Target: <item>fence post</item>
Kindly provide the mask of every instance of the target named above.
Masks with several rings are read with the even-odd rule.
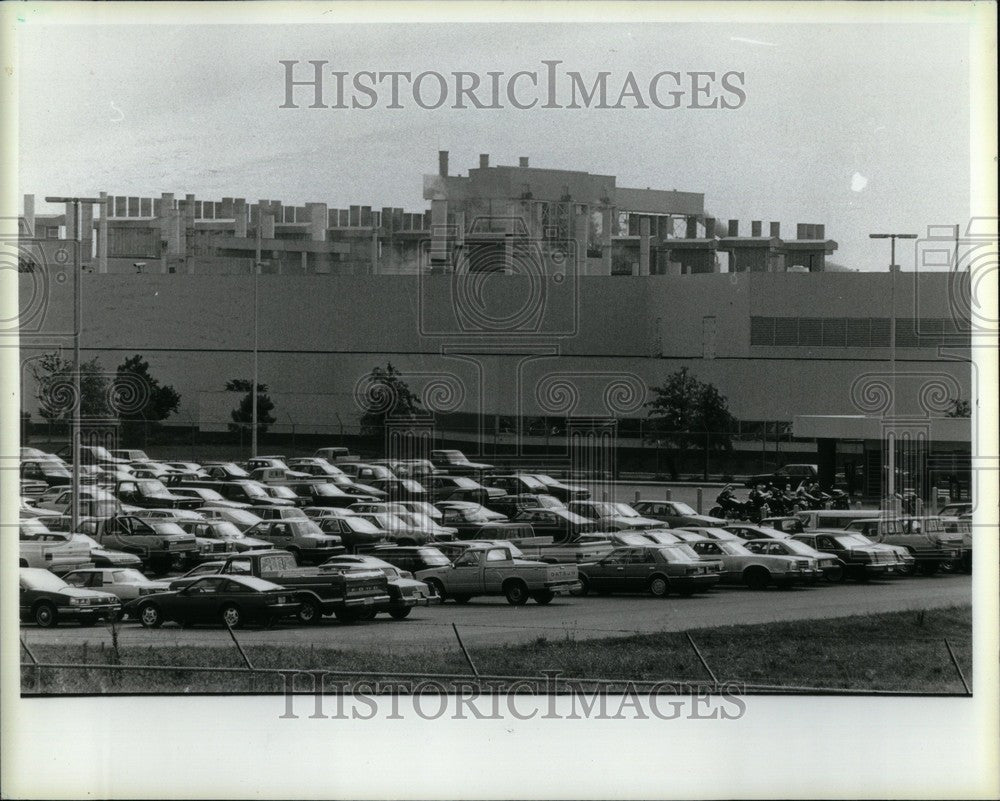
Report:
[[[697,489],[697,510],[698,514],[703,514],[703,490],[700,486]]]
[[[20,639],[21,646],[28,655],[34,665],[33,670],[35,690],[37,692],[41,692],[41,669],[37,660],[34,655],[28,647],[23,636]]]
[[[634,502],[637,503],[641,500],[641,492],[637,489],[634,494]]]
[[[255,692],[255,678],[253,665],[244,651],[228,621],[225,621],[226,627],[249,672],[249,691]]]
[[[669,502],[670,501],[672,500],[672,491],[669,487],[665,489],[665,500]]]
[[[931,487],[930,510],[931,515],[933,516],[937,515],[938,511],[938,489],[936,485]]]
[[[451,623],[460,648],[475,677],[479,677],[479,673],[470,654],[466,648],[462,640],[455,623]]]

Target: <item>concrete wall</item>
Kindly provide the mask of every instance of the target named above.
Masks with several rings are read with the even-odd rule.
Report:
[[[857,414],[850,387],[859,376],[889,372],[889,354],[886,348],[751,348],[750,316],[890,316],[890,274],[761,274],[570,278],[534,287],[521,276],[491,276],[480,286],[461,286],[452,277],[269,275],[259,276],[260,380],[270,385],[280,413],[293,411],[298,423],[357,422],[352,387],[373,367],[391,361],[417,389],[436,377],[452,383],[456,400],[441,410],[511,414],[609,414],[606,396],[617,375],[634,374],[645,385],[656,385],[682,366],[719,388],[736,417],[747,420],[791,420],[795,414]],[[180,420],[198,419],[200,394],[219,392],[227,379],[250,376],[252,331],[250,276],[91,274],[83,278],[83,358],[97,357],[111,371],[130,354],[141,353],[158,379],[173,386],[184,396]],[[72,284],[25,273],[20,278],[24,315],[23,360],[72,341],[58,336],[72,330]],[[919,412],[919,375],[943,373],[952,378],[964,399],[971,397],[969,364],[943,360],[933,348],[897,349],[897,372],[916,375],[914,387],[901,386],[897,413]],[[896,317],[949,316],[948,275],[896,274]],[[497,321],[527,311],[520,329]],[[621,414],[645,417],[641,398]],[[35,409],[30,382],[24,388],[26,410]],[[574,390],[560,396],[557,374]],[[202,416],[217,416],[216,404]]]

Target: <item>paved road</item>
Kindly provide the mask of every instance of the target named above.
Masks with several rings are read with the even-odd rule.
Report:
[[[467,646],[525,643],[544,636],[550,640],[600,638],[734,624],[747,624],[941,607],[971,603],[971,578],[960,574],[871,582],[867,584],[821,585],[784,591],[775,589],[760,592],[727,587],[687,599],[673,597],[663,600],[639,596],[558,598],[548,606],[511,607],[501,599],[484,598],[462,607],[449,602],[441,606],[417,610],[405,621],[394,621],[384,616],[365,624],[343,625],[331,619],[311,628],[283,625],[271,630],[243,629],[238,636],[244,645],[271,644],[377,647],[399,652],[411,649],[457,648],[451,624],[456,624]],[[158,630],[143,629],[136,623],[124,622],[118,631],[121,644],[146,646],[161,643],[185,645],[231,645],[228,634],[219,628],[201,627],[184,630],[171,623]],[[23,624],[22,633],[30,644],[69,644],[110,642],[109,632],[102,626],[84,629],[71,624],[51,630],[38,629],[32,624]]]

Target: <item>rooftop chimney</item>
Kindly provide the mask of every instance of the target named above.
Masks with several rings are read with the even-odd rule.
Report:
[[[449,163],[448,165],[449,153],[445,150],[441,150],[439,153],[439,177],[448,177]]]
[[[780,238],[780,222],[770,222],[770,238]]]
[[[816,238],[821,240],[825,240],[825,225],[817,225]]]
[[[715,237],[716,218],[712,217],[706,217],[704,221],[705,237],[711,239]]]
[[[479,165],[480,169],[485,169],[489,167],[489,154],[480,154],[479,159]]]
[[[519,167],[524,168],[529,168],[529,158],[525,156],[519,157]]]
[[[739,236],[739,221],[734,219],[728,220],[728,231],[727,235],[734,238]]]
[[[751,237],[762,237],[762,221],[751,221]]]

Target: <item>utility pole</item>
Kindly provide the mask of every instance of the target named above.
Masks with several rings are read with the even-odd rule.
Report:
[[[74,324],[73,345],[74,359],[73,380],[74,402],[72,413],[71,456],[72,461],[71,482],[71,531],[75,532],[79,529],[80,507],[80,481],[81,409],[82,405],[80,344],[82,317],[82,289],[81,284],[82,262],[82,204],[103,205],[107,201],[100,198],[78,197],[46,197],[46,203],[72,204],[74,235],[73,239],[74,299],[73,311]]]
[[[886,437],[888,464],[888,486],[887,491],[888,501],[893,512],[897,512],[896,487],[896,435],[895,430],[896,354],[895,277],[900,268],[895,259],[895,244],[897,239],[917,239],[917,234],[887,233],[873,233],[869,235],[871,239],[891,239],[890,288],[890,381],[891,387],[889,417],[890,423],[890,429]]]
[[[252,282],[252,290],[253,346],[252,381],[252,422],[251,457],[256,457],[258,453],[258,313],[258,274],[260,269],[262,256],[262,239],[263,209],[259,209],[258,224],[256,228],[256,243]]]

